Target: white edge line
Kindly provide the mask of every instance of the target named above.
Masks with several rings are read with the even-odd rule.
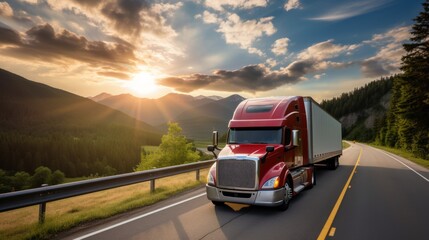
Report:
[[[200,197],[206,195],[206,193],[203,193],[192,197],[173,204],[160,208],[150,212],[144,214],[127,220],[110,226],[88,234],[84,235],[80,237],[74,238],[74,240],[79,240],[84,239],[89,237],[114,228],[128,223],[136,220],[142,218],[146,217],[155,213],[157,213],[167,209],[184,203]]]
[[[428,182],[429,182],[429,179],[424,176],[412,168],[401,161],[393,156],[379,149],[373,148],[377,150],[378,150],[384,154],[395,160],[403,165],[415,173],[422,178]]]

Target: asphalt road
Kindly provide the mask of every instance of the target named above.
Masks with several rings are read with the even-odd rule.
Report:
[[[317,184],[313,189],[304,191],[293,199],[288,210],[284,212],[269,208],[232,204],[216,207],[207,200],[204,187],[199,189],[145,208],[131,212],[101,223],[73,230],[58,237],[64,239],[211,239],[353,239],[429,239],[428,223],[429,211],[429,171],[404,159],[361,144],[354,144],[345,151],[340,159],[340,166],[335,172],[321,167],[317,169]]]

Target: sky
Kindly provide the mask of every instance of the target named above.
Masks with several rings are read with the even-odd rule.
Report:
[[[362,86],[371,81],[400,72],[401,55],[405,54],[401,44],[408,41],[413,20],[423,9],[421,4],[423,0],[194,0],[180,1],[156,0],[28,0],[0,1],[0,67],[29,79],[71,92],[86,97],[105,92],[116,95],[126,93],[145,98],[157,98],[172,92],[193,95],[215,95],[225,97],[236,93],[248,98],[255,97],[300,95],[311,96],[318,101],[329,99]]]

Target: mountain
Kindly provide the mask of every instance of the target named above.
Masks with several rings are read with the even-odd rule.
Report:
[[[367,142],[374,141],[377,133],[380,128],[387,111],[390,102],[392,85],[394,76],[387,78],[383,78],[371,82],[362,87],[357,88],[350,92],[344,93],[339,97],[334,98],[330,100],[321,101],[321,106],[328,112],[342,123],[343,138],[352,140],[365,141]]]
[[[181,114],[183,112],[200,106],[209,103],[217,101],[209,97],[200,98],[196,98],[189,95],[170,93],[158,99],[137,98],[129,94],[124,94],[110,97],[97,101],[100,103],[128,114],[128,115],[152,125],[159,125],[175,119],[177,115]]]
[[[98,102],[110,97],[114,96],[113,95],[106,93],[103,93],[99,94],[93,97],[89,97],[89,99],[94,100],[92,101]]]
[[[28,80],[10,72],[0,69],[0,168],[10,171],[24,171],[31,172],[37,167],[43,165],[53,170],[58,169],[62,171],[69,177],[97,174],[102,175],[104,170],[113,168],[118,172],[130,172],[140,160],[140,146],[148,144],[159,144],[161,135],[158,130],[121,112],[99,104],[89,99],[78,96],[68,92]]]
[[[174,121],[179,123],[182,128],[185,135],[189,138],[202,140],[211,138],[211,134],[213,130],[219,131],[220,135],[224,134],[227,130],[229,120],[231,119],[235,109],[239,103],[245,99],[242,96],[235,94],[217,101],[208,103],[195,108],[193,108],[183,112],[174,119]],[[160,127],[166,129],[165,125]]]
[[[199,99],[203,99],[208,98],[216,101],[219,100],[223,99],[223,97],[213,95],[211,96],[206,96],[200,95],[194,98]]]

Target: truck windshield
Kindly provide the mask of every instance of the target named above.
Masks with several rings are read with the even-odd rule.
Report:
[[[282,140],[282,128],[231,128],[229,132],[229,136],[228,141],[229,144],[281,144]]]

